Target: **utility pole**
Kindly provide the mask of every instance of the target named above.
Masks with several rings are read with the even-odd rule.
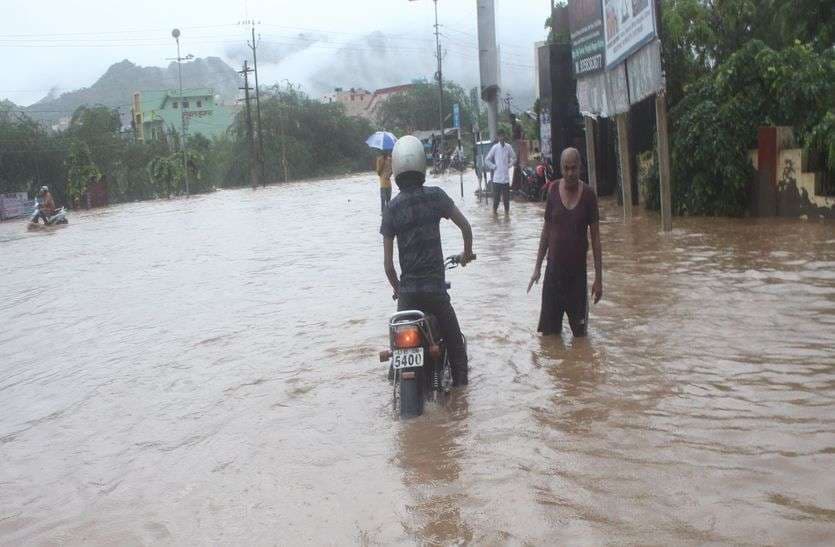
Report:
[[[442,53],[439,36],[438,11],[438,0],[434,0],[435,22],[436,53],[437,57],[437,78],[439,89],[439,121],[441,144],[440,154],[442,154],[445,148],[444,131],[443,81],[442,68]]]
[[[489,137],[491,141],[495,140],[497,135],[498,113],[498,106],[500,90],[499,57],[496,41],[495,22],[495,0],[477,0],[478,35],[479,55],[480,88],[481,98],[487,104],[487,118]]]
[[[255,82],[256,113],[257,121],[258,145],[258,160],[262,186],[266,185],[265,168],[265,160],[263,148],[262,123],[260,104],[260,89],[258,77],[257,52],[257,44],[255,36],[255,21],[251,19],[251,25],[252,43],[247,45],[252,49],[253,55]]]
[[[281,98],[279,94],[279,125],[283,174],[285,183],[289,181],[288,172],[288,167],[286,155],[286,128],[289,127],[290,119],[290,103],[293,99],[294,93],[293,85],[289,80],[284,79],[287,83],[289,99],[287,103],[287,114],[286,119],[283,119],[284,109],[281,104]]]
[[[245,93],[245,101],[246,117],[247,133],[249,148],[249,166],[251,183],[254,190],[257,188],[258,178],[255,166],[255,150],[252,118],[251,113],[249,92],[250,88],[248,84],[248,74],[254,71],[248,65],[248,61],[244,60],[243,70],[238,72],[244,76],[244,87],[238,89],[243,89]]]
[[[182,59],[180,51],[179,37],[181,33],[179,29],[176,28],[172,30],[172,37],[174,37],[177,45],[177,57],[179,81],[179,89],[181,120],[181,135],[180,137],[182,153],[183,171],[186,196],[187,198],[189,195],[188,167],[187,160],[187,137],[185,129],[185,110],[183,107]]]

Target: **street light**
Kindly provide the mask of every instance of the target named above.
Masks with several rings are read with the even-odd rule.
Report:
[[[177,44],[177,55],[179,82],[180,109],[181,113],[181,142],[184,177],[186,196],[189,196],[188,172],[186,146],[185,119],[185,111],[183,107],[183,97],[182,70],[181,66],[184,59],[192,59],[193,55],[189,54],[186,58],[181,57],[180,50],[179,37],[181,33],[179,29],[175,28],[171,33]]]

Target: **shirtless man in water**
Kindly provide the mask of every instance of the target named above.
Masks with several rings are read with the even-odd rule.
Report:
[[[548,195],[543,227],[534,272],[529,283],[528,291],[540,280],[542,263],[546,255],[548,259],[542,293],[542,304],[538,330],[544,334],[561,334],[563,313],[567,314],[572,332],[575,337],[585,336],[587,332],[588,312],[587,267],[588,235],[590,233],[594,260],[595,276],[591,291],[595,304],[602,298],[602,259],[597,198],[594,190],[579,178],[581,161],[579,152],[574,148],[567,148],[562,153],[560,161],[563,175]]]

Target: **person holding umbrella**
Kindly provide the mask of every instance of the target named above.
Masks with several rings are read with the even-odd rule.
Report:
[[[381,203],[381,215],[383,214],[391,199],[391,177],[392,173],[391,154],[396,138],[391,132],[379,131],[369,137],[365,142],[371,147],[377,149],[381,152],[376,161],[376,169],[379,179]]]

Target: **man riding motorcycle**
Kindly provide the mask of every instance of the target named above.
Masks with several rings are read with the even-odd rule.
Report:
[[[31,223],[38,224],[38,220],[42,218],[45,225],[48,224],[48,218],[55,213],[56,210],[54,200],[47,186],[43,185],[39,190],[37,199],[38,203],[36,213],[32,218]]]
[[[437,319],[448,349],[454,386],[468,384],[468,367],[466,349],[457,318],[449,297],[445,280],[445,269],[439,229],[440,218],[449,218],[461,229],[465,250],[459,258],[462,266],[472,260],[472,232],[469,223],[451,199],[441,188],[425,187],[426,159],[422,143],[415,136],[404,136],[397,141],[392,152],[392,168],[395,181],[400,191],[385,210],[380,231],[384,238],[384,266],[387,277],[398,300],[398,311],[415,309],[434,315]],[[393,263],[393,249],[395,236],[397,240],[401,275],[399,279]]]

